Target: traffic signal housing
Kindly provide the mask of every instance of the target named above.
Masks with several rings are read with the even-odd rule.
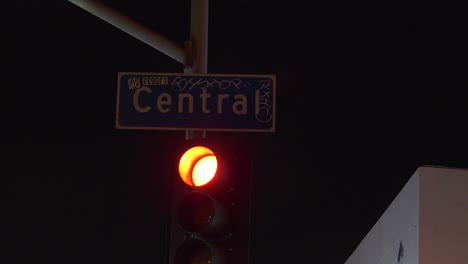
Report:
[[[221,142],[210,141],[206,139],[188,140],[176,154],[173,165],[174,169],[170,202],[169,264],[176,264],[245,264],[249,264],[251,204],[251,163],[250,152],[243,153],[238,142],[234,144],[229,144],[225,141]]]

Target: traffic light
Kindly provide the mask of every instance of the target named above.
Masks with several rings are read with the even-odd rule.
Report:
[[[220,142],[210,141],[206,139],[188,140],[175,155],[173,170],[172,194],[169,198],[170,208],[169,264],[249,264],[250,234],[251,200],[251,164],[250,153],[242,153],[239,142],[230,145],[226,141]]]

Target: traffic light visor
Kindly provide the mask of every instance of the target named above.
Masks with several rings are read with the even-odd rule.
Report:
[[[218,164],[217,163],[217,159],[213,151],[206,147],[202,146],[195,146],[186,151],[181,158],[179,164],[179,174],[182,180],[187,184],[191,186],[202,186],[208,183],[213,179],[216,174]]]

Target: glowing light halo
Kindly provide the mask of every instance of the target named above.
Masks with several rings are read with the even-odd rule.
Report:
[[[179,174],[182,180],[187,184],[191,186],[202,186],[206,184],[211,181],[216,174],[217,168],[217,160],[215,155],[213,151],[206,147],[202,146],[195,146],[186,151],[182,156],[179,163]]]

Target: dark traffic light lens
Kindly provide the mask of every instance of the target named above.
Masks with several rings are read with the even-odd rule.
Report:
[[[181,203],[178,212],[178,218],[181,225],[186,231],[195,233],[202,232],[209,229],[213,222],[215,217],[216,208],[212,200],[209,196],[199,193],[193,193],[184,198]]]
[[[213,264],[213,257],[210,249],[208,245],[202,241],[195,239],[191,239],[185,243],[177,250],[174,264]]]
[[[175,254],[174,260],[173,264],[223,264],[227,263],[226,256],[222,247],[217,246],[208,244],[202,240],[196,239],[189,239],[178,248]]]

